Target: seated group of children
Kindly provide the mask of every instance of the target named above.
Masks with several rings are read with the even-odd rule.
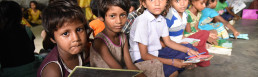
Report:
[[[47,7],[42,14],[42,24],[46,33],[46,39],[48,39],[55,44],[52,50],[43,61],[38,71],[37,77],[62,76],[68,76],[75,67],[76,66],[86,66],[121,69],[141,70],[145,72],[137,76],[160,77],[176,76],[186,68],[195,67],[196,65],[192,63],[183,63],[186,59],[185,57],[193,55],[198,56],[199,53],[206,52],[205,54],[209,54],[206,48],[206,41],[212,44],[216,44],[216,39],[221,38],[228,39],[227,31],[225,27],[229,28],[235,36],[240,35],[238,31],[218,14],[215,10],[211,9],[216,7],[216,0],[190,0],[190,6],[187,10],[189,0],[140,0],[140,6],[145,8],[144,12],[133,20],[131,23],[126,22],[130,7],[130,0],[95,0],[94,7],[92,8],[97,8],[97,17],[102,18],[100,20],[105,27],[100,31],[94,35],[94,39],[89,45],[89,33],[87,33],[90,28],[87,23],[83,12],[79,6],[74,3],[65,1],[55,1],[47,6]],[[199,39],[200,41],[192,44],[181,40],[185,38],[190,38]],[[132,24],[127,28],[130,32],[127,36],[123,33],[121,31],[125,24]],[[198,63],[196,64],[199,66],[205,67],[210,65],[209,61]],[[213,24],[212,19],[220,21]],[[207,2],[209,5],[205,6]]]

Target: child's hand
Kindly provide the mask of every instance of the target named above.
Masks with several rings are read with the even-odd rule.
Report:
[[[194,55],[198,57],[199,57],[198,53],[199,55],[199,52],[195,51],[191,49],[190,49],[188,53],[187,53],[189,56]]]
[[[236,31],[233,33],[235,38],[236,40],[237,38],[238,37],[240,33]]]
[[[198,40],[196,43],[195,41],[192,45],[194,46],[198,46],[199,42]]]
[[[174,66],[178,68],[184,68],[190,65],[192,65],[192,63],[183,63],[184,60],[178,59],[173,59],[174,62],[173,65]]]

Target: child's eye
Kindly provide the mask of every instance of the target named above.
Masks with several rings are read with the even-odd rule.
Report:
[[[126,17],[126,14],[121,14],[123,15],[119,15],[122,17]]]
[[[114,15],[110,15],[111,18],[114,18],[116,16]]]
[[[61,35],[66,36],[68,35],[68,32],[66,32]]]
[[[85,29],[81,28],[77,28],[76,31],[79,32],[83,31]]]
[[[150,0],[152,2],[156,0]]]

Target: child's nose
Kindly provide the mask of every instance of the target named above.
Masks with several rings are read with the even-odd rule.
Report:
[[[155,0],[155,5],[158,6],[160,5],[160,0]]]
[[[77,42],[80,41],[80,38],[78,33],[77,32],[73,32],[72,39],[73,42]]]
[[[116,19],[116,23],[119,24],[121,24],[122,20],[121,17],[117,17]]]

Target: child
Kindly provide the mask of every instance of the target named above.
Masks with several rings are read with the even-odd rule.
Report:
[[[60,77],[67,77],[72,71],[75,67],[76,66],[82,66],[86,64],[85,60],[86,60],[88,56],[87,55],[89,54],[84,54],[89,51],[86,47],[87,40],[86,36],[87,36],[86,32],[89,28],[87,25],[84,13],[83,12],[79,6],[73,4],[66,1],[55,1],[47,6],[42,15],[43,23],[44,21],[43,26],[45,30],[47,35],[45,36],[49,36],[51,41],[56,44],[55,45],[55,46],[52,50],[47,56],[42,63],[39,69],[38,70],[37,77],[47,77],[51,76]]]
[[[25,26],[21,24],[22,16],[22,12],[19,4],[13,1],[0,1],[0,27],[1,38],[0,39],[1,50],[0,55],[0,77],[24,77],[28,76],[35,77],[37,73],[36,72],[38,67],[38,63],[40,63],[40,62],[34,55],[35,46],[34,45],[34,41],[32,37],[31,39],[25,29]]]
[[[100,16],[104,18],[105,28],[103,31],[96,36],[92,45],[90,55],[91,66],[96,67],[108,68],[123,69],[125,68],[133,70],[139,70],[139,69],[144,71],[145,75],[150,76],[156,76],[160,77],[160,76],[156,74],[163,74],[158,72],[161,71],[162,67],[161,69],[162,64],[157,60],[152,60],[151,62],[153,63],[142,63],[138,66],[134,65],[131,59],[128,47],[128,42],[124,33],[121,33],[121,30],[125,23],[127,19],[127,13],[128,15],[130,5],[128,4],[129,0],[103,0],[103,2],[101,2],[100,11]],[[143,75],[144,77],[144,74],[140,74]],[[145,66],[150,66],[148,67],[147,67]],[[149,67],[151,67],[153,68],[149,68]],[[151,72],[156,72],[154,73]]]
[[[215,8],[214,8],[221,16],[222,17],[226,20],[229,21],[233,19],[236,20],[240,19],[240,17],[232,12],[232,10],[233,8],[229,6],[228,7],[228,2],[225,0],[217,0],[217,4]]]
[[[143,0],[143,5],[146,9],[143,14],[137,17],[132,25],[132,27],[130,31],[130,40],[129,38],[130,46],[130,52],[133,62],[137,63],[146,60],[157,59],[163,63],[163,69],[166,77],[171,76],[177,76],[179,71],[182,71],[184,67],[191,65],[190,63],[183,63],[183,60],[184,62],[186,56],[191,55],[197,55],[199,53],[191,49],[176,43],[171,40],[169,36],[168,28],[166,23],[166,19],[162,16],[161,15],[165,8],[167,1],[168,0]],[[161,37],[167,47],[162,49],[160,39]],[[175,51],[178,50],[180,51]]]
[[[94,31],[93,34],[94,37],[99,33],[104,30],[105,26],[104,21],[103,23],[104,20],[103,19],[99,14],[99,0],[92,0],[90,6],[92,10],[92,12],[96,17],[97,15],[97,18],[93,20],[89,23],[89,25],[93,30]]]
[[[40,20],[41,12],[38,8],[37,10],[37,2],[35,1],[31,1],[30,4],[30,8],[28,9],[29,21],[31,24],[32,25],[34,26],[42,23],[42,22],[41,18]]]
[[[215,29],[218,33],[218,37],[225,39],[228,39],[229,37],[227,32],[225,28],[224,29],[224,25],[232,31],[236,39],[238,38],[236,38],[239,34],[239,33],[236,29],[220,16],[219,15],[213,8],[215,8],[217,3],[217,1],[215,0],[209,0],[207,1],[208,5],[208,8],[206,8],[203,10],[202,11],[202,15],[199,22],[198,27],[199,29],[204,30],[211,30]],[[214,23],[210,22],[214,19],[213,18],[219,21],[221,22]]]
[[[188,42],[180,41],[184,38],[183,34],[185,27],[187,23],[187,18],[188,14],[185,11],[188,5],[188,0],[185,1],[181,0],[180,1],[176,0],[171,0],[170,4],[173,6],[169,8],[169,12],[167,14],[166,18],[167,26],[169,27],[169,31],[170,39],[178,43],[188,44],[186,43]],[[208,52],[206,48],[206,42],[209,36],[209,34],[210,32],[205,30],[201,30],[187,37],[189,38],[200,39],[200,41],[198,42],[193,43],[193,46],[195,46],[198,50],[199,53],[203,52],[207,52],[204,54],[208,55]],[[209,66],[210,64],[210,63],[208,60],[207,63],[199,63],[196,65],[201,66]],[[191,48],[193,49],[195,48]],[[204,5],[205,7],[205,4]]]

